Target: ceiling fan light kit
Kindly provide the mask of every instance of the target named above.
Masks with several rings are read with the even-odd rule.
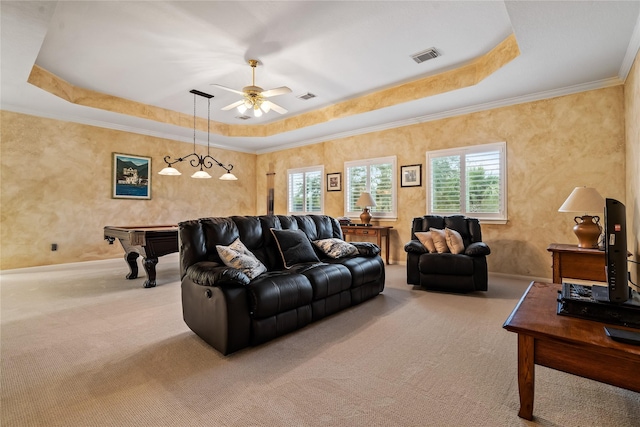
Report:
[[[243,96],[242,100],[237,101],[222,108],[223,112],[229,110],[236,108],[239,113],[243,114],[249,110],[252,110],[255,117],[261,117],[263,113],[268,113],[272,110],[280,114],[286,114],[288,110],[266,99],[267,98],[290,93],[291,89],[285,86],[268,90],[265,90],[255,84],[255,71],[259,61],[251,58],[248,62],[252,69],[252,84],[245,87],[240,91],[216,84],[212,85],[217,87]]]
[[[202,168],[211,169],[215,164],[227,171],[218,179],[223,180],[238,180],[231,172],[233,164],[224,165],[210,155],[210,100],[214,96],[194,89],[190,91],[194,96],[194,111],[193,118],[194,122],[193,133],[193,139],[194,149],[193,153],[184,156],[172,161],[170,156],[164,156],[164,162],[168,165],[159,172],[160,175],[171,176],[178,176],[182,174],[172,166],[175,164],[190,159],[189,163],[195,168],[201,168],[193,174],[190,178],[201,179],[210,179],[211,175]],[[208,105],[207,128],[207,155],[197,155],[196,150],[196,96],[201,96],[207,99]]]

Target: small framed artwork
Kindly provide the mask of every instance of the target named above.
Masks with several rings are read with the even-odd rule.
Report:
[[[341,173],[339,172],[337,173],[331,173],[327,174],[327,191],[341,191]]]
[[[411,165],[401,166],[401,187],[413,187],[422,185],[422,164],[417,164],[415,165]]]
[[[146,157],[117,153],[113,153],[112,178],[112,198],[135,199],[151,199],[151,157]]]

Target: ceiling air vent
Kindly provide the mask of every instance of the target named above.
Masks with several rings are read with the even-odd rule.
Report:
[[[307,100],[315,97],[317,96],[311,93],[307,92],[307,93],[298,96],[296,97],[303,100]]]
[[[247,120],[251,118],[251,117],[247,115],[243,115],[241,116],[237,116],[234,118],[241,120]]]
[[[436,49],[434,48],[430,48],[426,50],[410,56],[417,63],[421,63],[426,61],[432,59],[439,57],[440,55]]]

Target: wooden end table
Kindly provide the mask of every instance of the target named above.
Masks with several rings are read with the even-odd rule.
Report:
[[[384,235],[386,244],[385,249],[385,256],[386,264],[389,265],[389,231],[394,227],[390,226],[375,226],[377,225],[369,226],[345,225],[340,226],[345,237],[350,236],[373,236],[377,238],[377,245],[382,249],[382,238]]]
[[[518,415],[522,418],[532,421],[533,416],[535,364],[543,366],[634,391],[640,393],[640,382],[637,377],[640,370],[640,346],[621,343],[612,340],[605,335],[604,323],[556,314],[558,293],[561,285],[555,284],[532,282],[527,290],[503,326],[507,330],[518,334],[518,381],[520,400],[520,409]],[[614,328],[634,330],[615,324]]]
[[[605,265],[605,252],[596,248],[580,248],[576,245],[553,243],[546,249],[552,254],[553,283],[562,283],[562,278],[569,278],[586,280],[600,282],[606,282]]]

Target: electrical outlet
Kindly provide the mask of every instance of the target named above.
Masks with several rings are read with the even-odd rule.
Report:
[[[51,246],[51,251],[57,251],[58,247],[57,243],[52,243]]]

